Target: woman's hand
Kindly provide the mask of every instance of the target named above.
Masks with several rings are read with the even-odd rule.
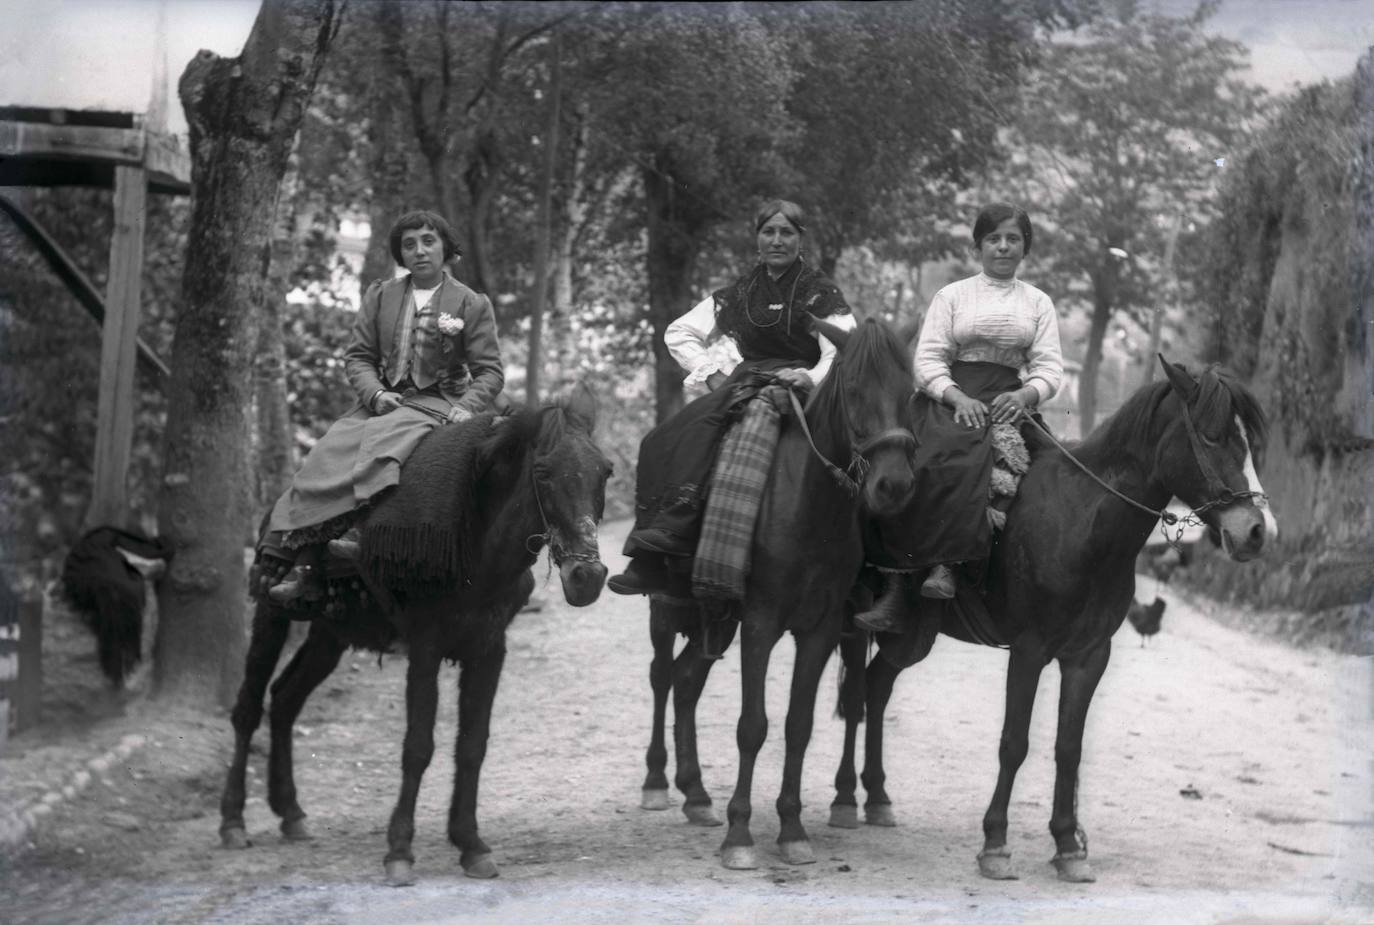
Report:
[[[1024,411],[1029,408],[1031,399],[1028,393],[1035,391],[1027,387],[999,394],[991,401],[990,408],[993,423],[1004,424],[1014,423]]]
[[[778,370],[776,374],[777,378],[789,386],[804,389],[811,389],[814,384],[808,372],[800,368]]]
[[[402,402],[401,396],[397,393],[389,391],[382,391],[375,399],[373,403],[373,410],[376,415],[383,415],[390,412],[401,406]]]
[[[719,370],[708,375],[705,381],[708,390],[713,391],[717,390],[720,386],[724,384],[728,377]]]
[[[984,403],[968,396],[956,387],[952,387],[945,391],[944,398],[945,402],[953,408],[955,421],[971,428],[981,428],[986,425],[988,414],[988,408]]]

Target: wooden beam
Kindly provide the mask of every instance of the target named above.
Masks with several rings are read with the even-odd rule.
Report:
[[[0,194],[0,210],[6,213],[37,249],[57,277],[63,282],[78,301],[98,323],[103,325],[106,312],[103,298],[60,246],[38,223],[7,196]],[[138,340],[138,369],[149,377],[154,385],[161,387],[169,375],[168,367],[145,342]]]
[[[145,142],[143,129],[135,128],[116,128],[9,121],[0,121],[0,156],[103,161],[135,166],[144,162]]]
[[[102,350],[92,502],[86,516],[86,529],[102,526],[125,527],[128,515],[126,478],[131,453],[135,396],[133,386],[138,321],[141,307],[141,279],[146,211],[147,179],[142,167],[116,167],[114,206],[114,225],[111,244],[105,317],[102,336]]]

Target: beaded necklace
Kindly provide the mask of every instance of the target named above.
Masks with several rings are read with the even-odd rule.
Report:
[[[769,328],[777,325],[785,315],[787,319],[786,332],[790,333],[791,310],[797,286],[802,274],[800,267],[791,286],[786,302],[782,303],[770,303],[765,310],[769,313],[777,313],[761,321],[755,317],[752,311],[751,300],[752,294],[759,281],[761,273],[766,273],[766,267],[760,266],[756,271],[745,294],[744,305],[745,316],[750,323],[759,328]]]

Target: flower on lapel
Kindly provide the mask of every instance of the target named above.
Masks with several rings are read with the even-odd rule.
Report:
[[[462,318],[446,313],[441,313],[438,318],[438,328],[441,333],[445,335],[456,335],[464,329],[465,323]]]

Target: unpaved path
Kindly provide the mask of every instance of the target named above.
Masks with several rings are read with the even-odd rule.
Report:
[[[417,809],[417,887],[395,890],[381,884],[386,823],[398,785],[404,662],[352,653],[308,705],[297,739],[297,781],[317,839],[307,844],[283,844],[264,801],[261,755],[254,756],[247,815],[252,848],[234,853],[218,848],[218,796],[231,733],[226,718],[170,713],[144,703],[88,732],[89,739],[0,760],[0,774],[80,772],[75,759],[139,735],[145,742],[71,792],[41,819],[27,847],[0,858],[0,923],[581,922],[861,923],[896,922],[1374,922],[1374,693],[1369,660],[1292,649],[1228,629],[1169,592],[1163,630],[1148,649],[1124,626],[1089,719],[1079,805],[1099,882],[1074,886],[1055,880],[1048,832],[1057,672],[1044,673],[1026,762],[1013,795],[1010,843],[1022,880],[991,883],[976,874],[980,821],[995,778],[1005,655],[941,638],[929,659],[900,677],[888,714],[888,788],[897,801],[898,828],[830,829],[825,823],[842,727],[833,719],[836,659],[827,669],[803,786],[804,814],[819,862],[787,868],[772,850],[791,641],[779,644],[769,673],[770,734],[755,781],[754,831],[765,867],[754,872],[725,872],[714,856],[724,830],[689,827],[676,809],[652,814],[637,808],[649,722],[647,609],[644,601],[605,594],[595,606],[575,611],[560,602],[556,577],[538,591],[548,605],[514,625],[482,783],[480,821],[502,875],[497,881],[465,880],[444,837],[455,716],[454,669],[445,668],[436,751]],[[733,785],[739,662],[733,652],[718,665],[702,701],[700,727],[705,779],[722,813]],[[624,523],[603,529],[603,548],[614,571]]]

